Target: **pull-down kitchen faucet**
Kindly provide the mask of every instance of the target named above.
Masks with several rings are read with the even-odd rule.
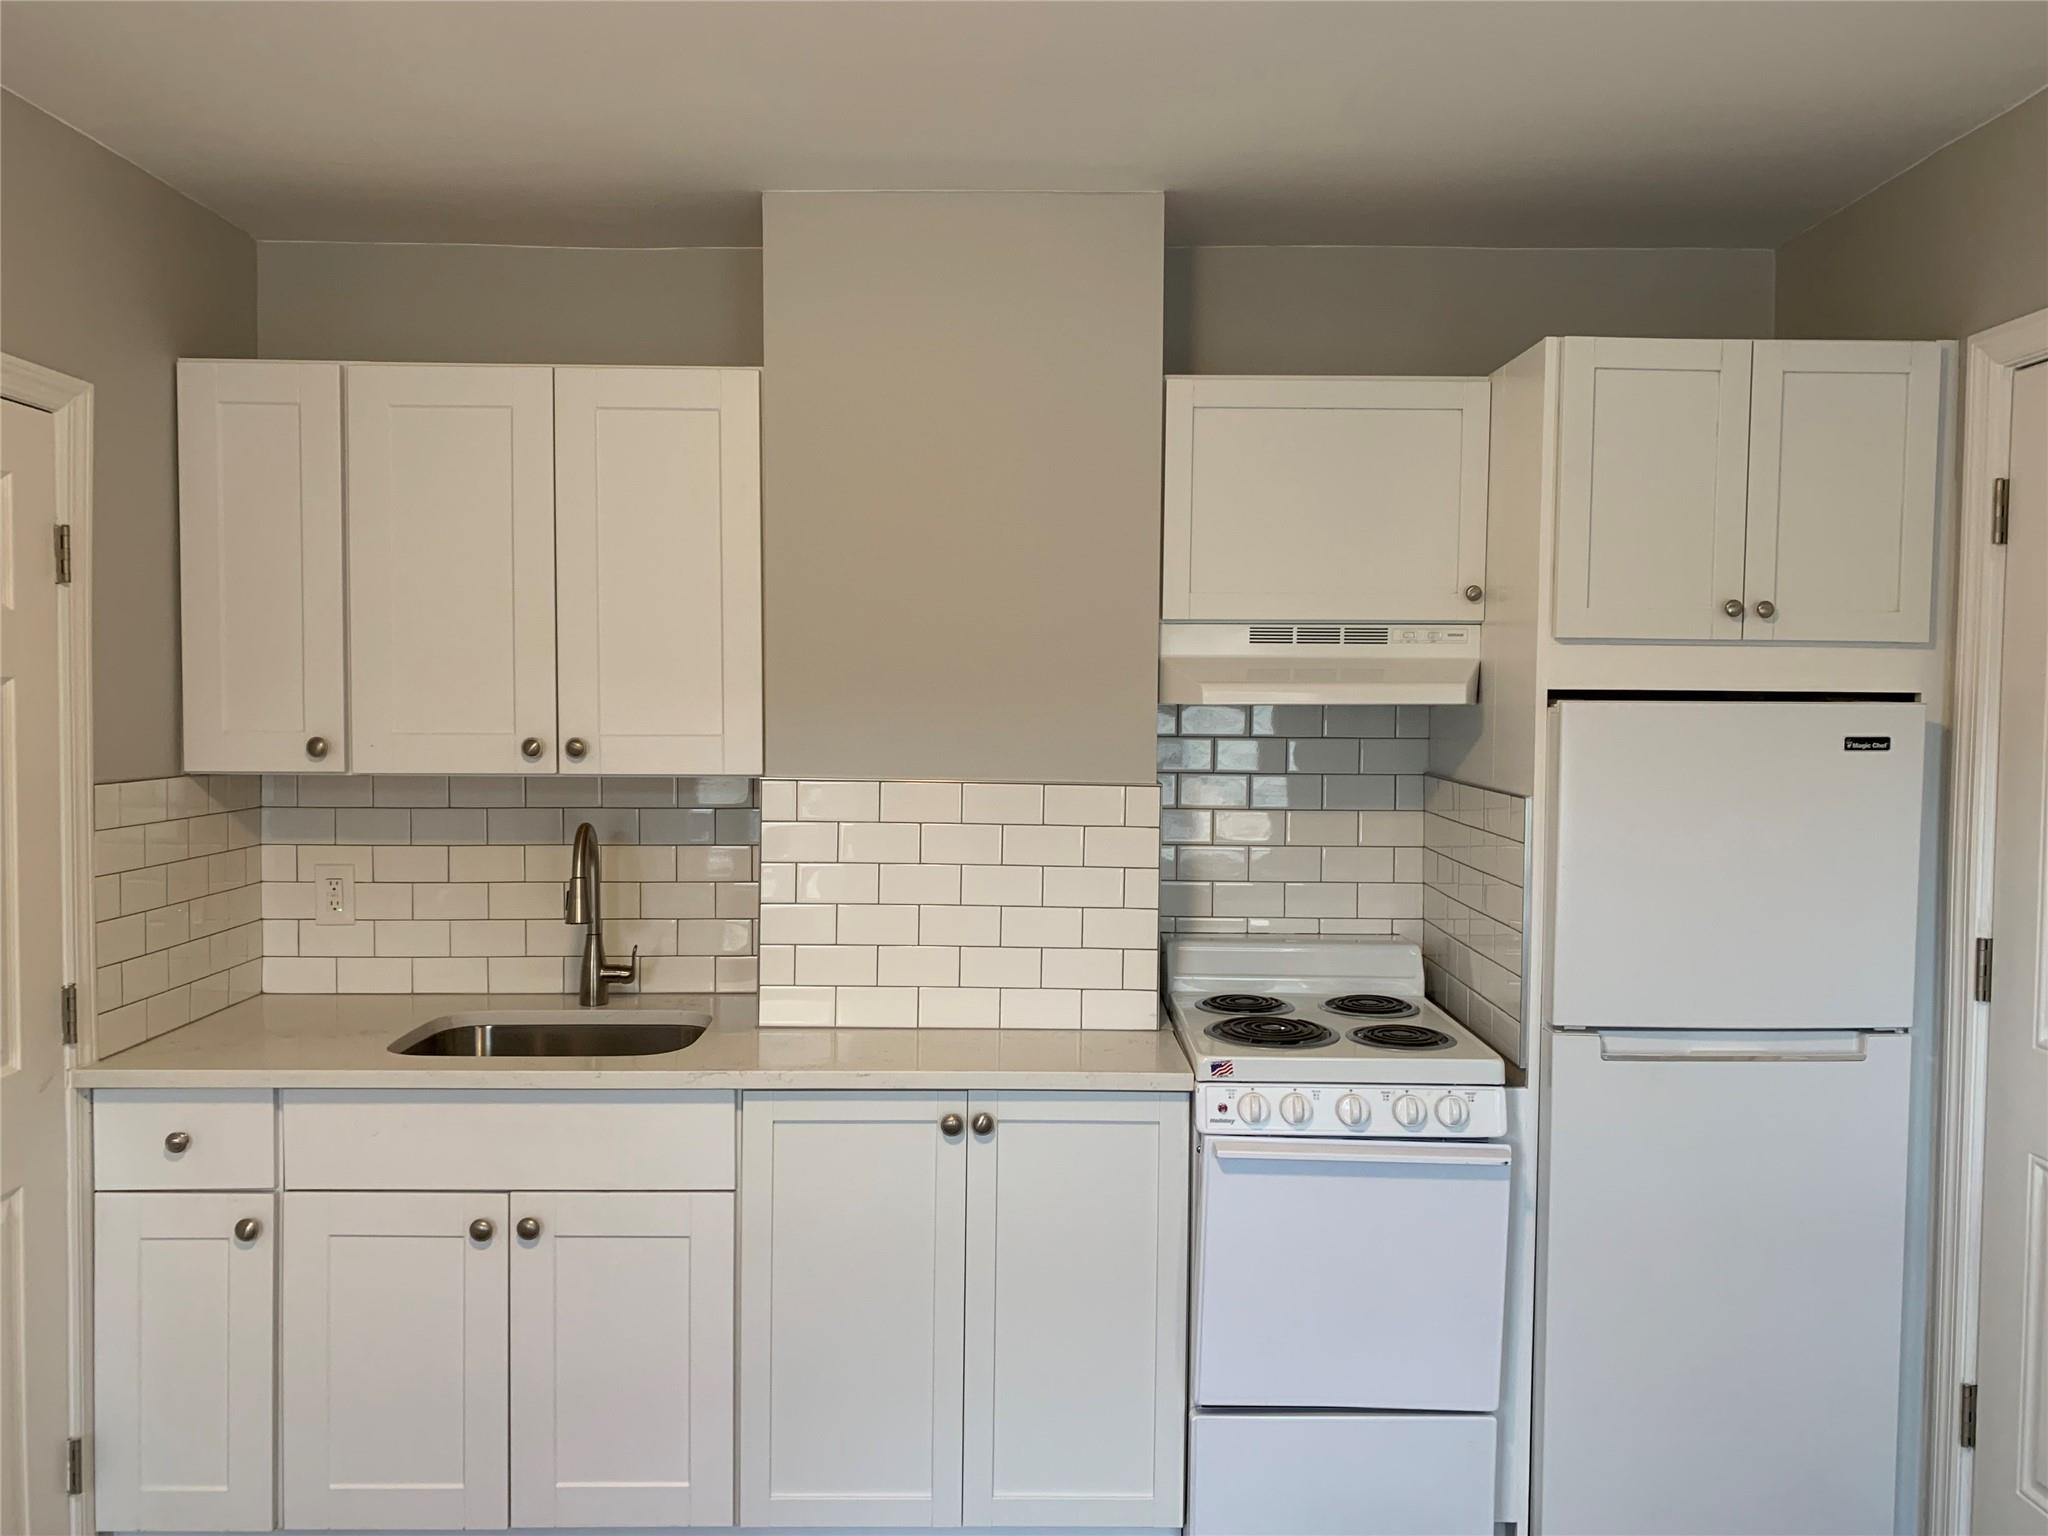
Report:
[[[586,821],[577,827],[572,854],[572,870],[564,895],[565,922],[571,925],[588,924],[579,974],[578,1002],[585,1007],[600,1007],[606,1004],[611,983],[636,981],[638,946],[624,966],[606,961],[602,937],[600,854],[593,826]]]

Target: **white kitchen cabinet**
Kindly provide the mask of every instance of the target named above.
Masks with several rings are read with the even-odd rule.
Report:
[[[177,374],[184,765],[188,771],[339,773],[349,768],[346,718],[341,367],[332,363],[181,360]]]
[[[273,1200],[268,1193],[115,1193],[96,1196],[94,1246],[95,1504],[97,1529],[109,1531],[253,1531],[273,1528]]]
[[[1182,1522],[1189,1160],[1188,1102],[1183,1096],[979,1091],[970,1096],[963,1507],[965,1525],[1176,1527]]]
[[[940,1120],[967,1114],[965,1093],[835,1093],[748,1093],[742,1112],[740,1387],[740,1516],[743,1526],[957,1526],[960,1522],[966,1159],[962,1135],[946,1135]]]
[[[1556,634],[1561,638],[1724,640],[1741,639],[1751,343],[1741,341],[1575,338],[1565,341],[1561,376],[1557,509]]]
[[[1162,613],[1167,620],[1384,620],[1470,622],[1483,618],[1490,386],[1484,378],[1177,378],[1167,380]]]
[[[283,1198],[280,1278],[283,1523],[287,1529],[504,1529],[508,1514],[508,1202],[506,1194],[398,1193],[287,1193]],[[490,1223],[489,1235],[471,1235],[477,1221]]]
[[[1556,511],[1556,633],[1559,639],[1923,643],[1930,636],[1947,343],[1641,340],[1572,338],[1562,344]]]
[[[1751,382],[1744,638],[1791,641],[1925,642],[1931,633],[1945,346],[1939,342],[1756,342]]]
[[[557,765],[554,487],[552,369],[545,367],[348,365],[346,378],[351,767],[359,773],[506,774],[554,772]]]
[[[666,1527],[730,1525],[733,1518],[733,1196],[721,1193],[519,1193],[511,1200],[511,1524],[516,1527]]]
[[[759,444],[759,375],[753,370],[626,368],[555,369],[557,629],[563,772],[597,774],[758,774],[762,750]]]

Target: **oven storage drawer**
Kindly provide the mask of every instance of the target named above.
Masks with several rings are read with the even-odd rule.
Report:
[[[1191,1421],[1189,1536],[1493,1536],[1497,1423],[1481,1415],[1196,1413]]]
[[[1353,1142],[1293,1138],[1205,1137],[1200,1167],[1195,1400],[1201,1407],[1345,1408],[1493,1412],[1500,1398],[1512,1151],[1504,1144]]]

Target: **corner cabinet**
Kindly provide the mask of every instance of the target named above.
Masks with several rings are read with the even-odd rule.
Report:
[[[1556,634],[1559,639],[1682,641],[1924,643],[1930,639],[1943,437],[1954,346],[1935,342],[1771,342],[1570,338],[1564,342],[1560,380],[1556,504]]]
[[[1182,1519],[1189,1109],[1185,1097],[1131,1093],[748,1093],[743,1114],[740,1342],[740,1521],[748,1527],[1177,1527]]]
[[[758,375],[754,371],[186,361],[180,365],[181,512],[188,768],[220,771],[690,774],[759,772],[761,762]]]
[[[1477,622],[1484,614],[1490,383],[1484,378],[1169,378],[1166,384],[1162,616],[1167,620]]]

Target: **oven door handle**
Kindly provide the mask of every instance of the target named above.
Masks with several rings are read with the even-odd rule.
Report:
[[[1458,1166],[1506,1166],[1512,1164],[1512,1149],[1505,1144],[1479,1143],[1450,1143],[1444,1144],[1341,1142],[1287,1142],[1233,1138],[1212,1139],[1214,1153],[1219,1162],[1335,1163]]]

